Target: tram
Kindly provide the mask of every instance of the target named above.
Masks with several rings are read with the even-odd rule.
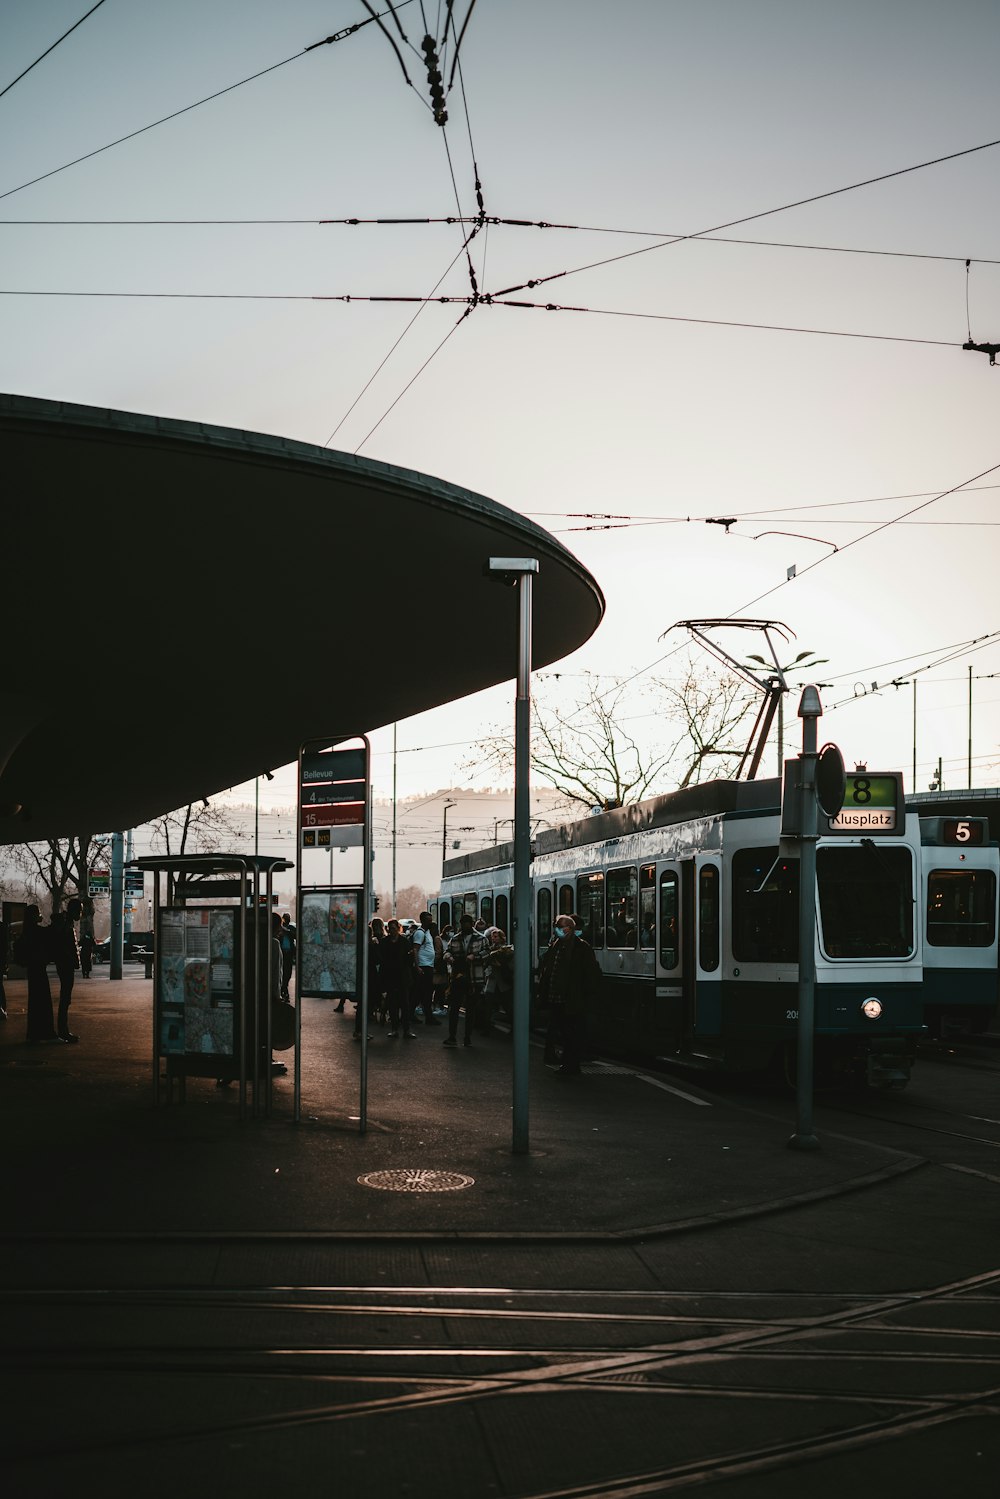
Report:
[[[575,911],[605,975],[599,1007],[588,1018],[589,1042],[596,1050],[673,1060],[725,1072],[775,1071],[791,1078],[794,1072],[798,1015],[799,860],[781,837],[781,782],[776,780],[710,782],[542,832],[532,843],[532,925],[530,938],[535,965],[551,940],[555,916]],[[903,1086],[909,1079],[918,1041],[925,1033],[923,1013],[924,947],[922,923],[916,919],[922,885],[919,817],[905,809],[900,774],[867,774],[848,776],[848,800],[839,818],[821,816],[817,856],[815,1027],[817,1068],[830,1077],[854,1077],[876,1086]],[[434,910],[441,925],[466,912],[506,928],[513,907],[511,842],[447,861]]]
[[[1000,845],[990,837],[990,818],[986,815],[963,815],[961,809],[969,805],[968,798],[954,802],[957,815],[919,816],[921,843],[921,906],[924,924],[924,1018],[931,1035],[940,1039],[985,1032],[997,1015],[1000,981],[998,974],[998,899],[1000,895]],[[919,814],[921,798],[913,798],[909,805],[916,803]]]

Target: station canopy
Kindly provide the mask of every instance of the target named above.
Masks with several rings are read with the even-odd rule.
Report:
[[[354,736],[514,678],[517,664],[517,603],[512,591],[482,575],[490,556],[535,557],[533,667],[545,667],[580,647],[598,627],[605,603],[596,581],[576,558],[540,527],[483,496],[425,474],[275,436],[13,395],[0,395],[0,428],[6,496],[0,613],[4,667],[0,689],[0,844],[128,828],[294,761],[304,740]]]

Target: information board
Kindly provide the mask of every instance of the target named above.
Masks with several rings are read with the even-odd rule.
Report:
[[[162,908],[159,913],[159,931],[156,955],[157,1044],[159,1056],[234,1056],[236,1047],[235,1007],[238,979],[237,907]]]
[[[299,997],[358,999],[361,967],[361,942],[365,927],[360,917],[361,890],[353,887],[309,889],[301,893],[297,941],[297,971],[296,992]]]

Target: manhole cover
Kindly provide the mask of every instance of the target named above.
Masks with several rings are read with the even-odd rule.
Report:
[[[432,1192],[457,1191],[474,1185],[474,1178],[459,1173],[424,1169],[400,1169],[378,1171],[365,1174],[358,1178],[359,1184],[380,1190],[402,1192]]]

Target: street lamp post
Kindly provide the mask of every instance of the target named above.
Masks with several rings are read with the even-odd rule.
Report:
[[[445,861],[447,856],[447,817],[449,809],[457,803],[453,800],[449,800],[444,803],[443,812],[442,858],[442,866]]]
[[[528,1101],[529,1023],[531,968],[530,933],[531,894],[530,883],[530,691],[532,628],[532,582],[540,567],[536,558],[491,557],[484,570],[489,578],[518,588],[518,648],[515,717],[514,870],[512,942],[514,947],[513,1000],[513,1154],[528,1153]]]

